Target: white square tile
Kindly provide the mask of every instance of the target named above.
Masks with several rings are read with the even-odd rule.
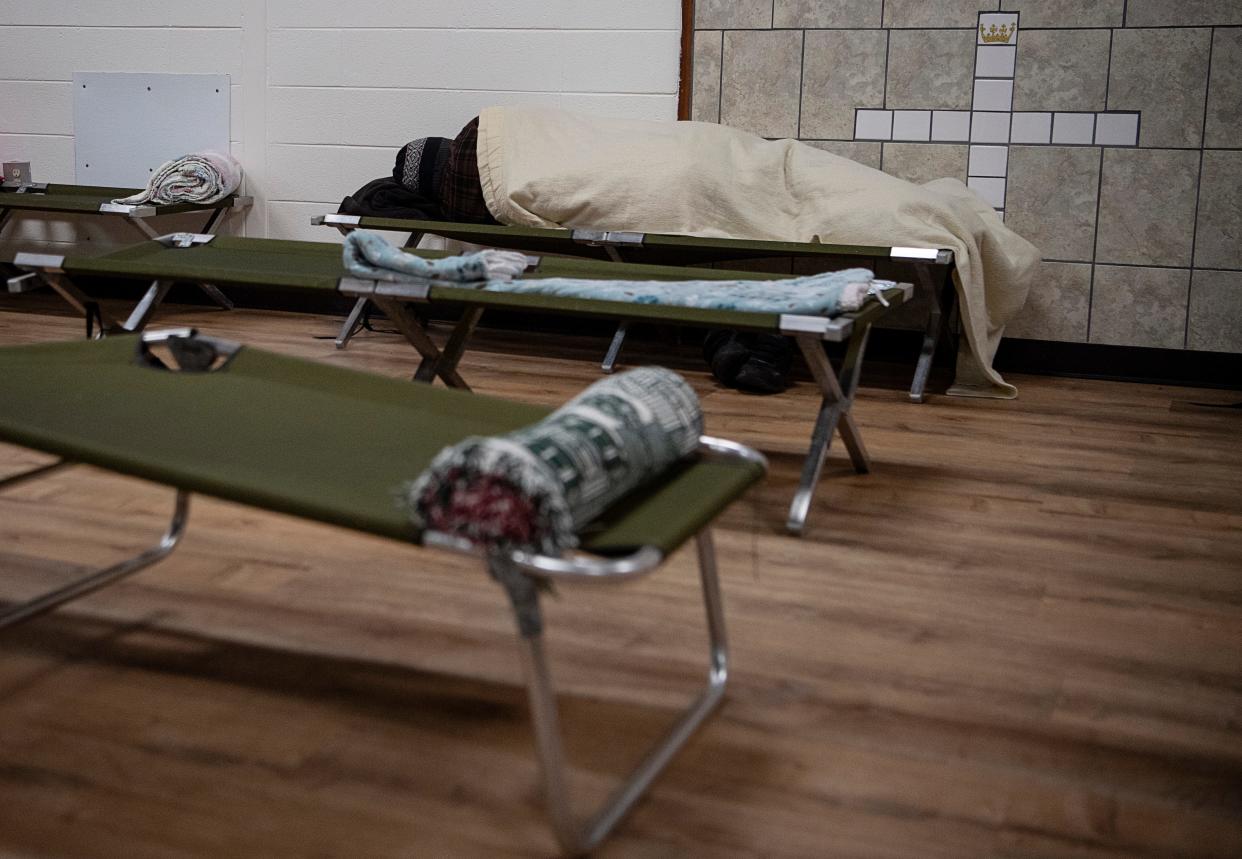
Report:
[[[926,141],[930,140],[931,111],[896,110],[893,117],[892,134],[892,139],[899,141]]]
[[[932,112],[932,140],[939,142],[965,142],[969,140],[970,132],[970,111],[942,111],[938,110]]]
[[[1018,25],[1018,13],[980,13],[979,18],[979,30],[977,34],[977,44],[1005,44],[1012,45],[1016,44]]]
[[[980,177],[968,177],[968,186],[989,205],[997,209],[1003,209],[1005,204],[1005,192],[1006,180],[1002,178]]]
[[[1093,140],[1095,115],[1088,113],[1064,113],[1058,112],[1054,114],[1052,136],[1052,144],[1090,144]]]
[[[990,45],[981,45],[977,49],[975,76],[987,78],[1012,78],[1014,74],[1016,51],[1016,46]]]
[[[1007,170],[1008,147],[1004,146],[971,145],[969,150],[968,175],[978,177],[1005,177]]]
[[[996,80],[990,79],[979,79],[974,82],[974,90],[973,109],[977,111],[1010,111],[1012,107],[1013,80],[1009,79]]]
[[[892,136],[893,110],[880,110],[858,109],[856,115],[855,138],[859,140],[891,140]]]
[[[1137,146],[1139,118],[1138,113],[1096,113],[1095,140],[1096,145],[1121,146]]]
[[[1050,142],[1052,114],[1048,112],[1020,112],[1012,114],[1011,134],[1010,143],[1025,143],[1046,144]]]
[[[1001,112],[997,113],[989,112],[972,112],[970,142],[975,143],[1007,143],[1009,139],[1009,132],[1010,114]]]

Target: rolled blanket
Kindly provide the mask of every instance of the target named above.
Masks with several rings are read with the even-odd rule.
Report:
[[[356,230],[348,235],[343,252],[345,268],[356,277],[392,281],[417,278],[479,283],[479,288],[497,292],[524,293],[646,304],[767,313],[830,316],[859,309],[866,300],[893,282],[876,280],[872,272],[862,267],[779,280],[618,281],[564,278],[513,279],[525,269],[526,257],[519,253],[493,250],[430,261],[396,248],[378,234]]]
[[[399,489],[399,498],[416,527],[457,536],[488,548],[519,549],[556,555],[577,545],[577,532],[623,496],[651,480],[696,449],[703,426],[701,407],[694,391],[677,373],[658,367],[644,367],[599,380],[544,420],[501,437],[472,437],[441,451],[419,477]]]
[[[458,282],[504,282],[525,270],[527,260],[524,254],[510,251],[490,250],[436,260],[429,260],[400,250],[375,233],[355,229],[346,238],[343,248],[343,265],[350,274],[359,278],[387,281],[403,281],[413,279],[440,280]]]
[[[231,155],[210,151],[204,151],[183,156],[164,163],[151,176],[145,189],[138,194],[113,200],[114,203],[132,205],[151,203],[162,205],[185,203],[214,203],[234,193],[240,185],[243,171],[241,165]]]

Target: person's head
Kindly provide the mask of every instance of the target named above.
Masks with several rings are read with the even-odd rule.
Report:
[[[401,148],[397,154],[392,178],[413,192],[432,197],[436,196],[437,178],[442,172],[449,153],[450,139],[439,137],[426,137],[413,140]]]

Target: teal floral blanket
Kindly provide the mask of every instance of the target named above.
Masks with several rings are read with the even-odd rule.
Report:
[[[495,292],[522,293],[646,304],[765,313],[830,316],[859,309],[869,296],[877,294],[880,287],[891,285],[889,281],[877,281],[870,269],[854,268],[780,280],[719,280],[639,281],[560,278],[521,278],[525,256],[503,251],[487,251],[431,261],[403,252],[372,232],[354,231],[346,239],[343,264],[356,277],[384,280],[440,280],[475,284],[477,288]]]

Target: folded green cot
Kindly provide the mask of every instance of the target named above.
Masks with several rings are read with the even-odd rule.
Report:
[[[195,213],[205,213],[206,219],[200,230],[203,234],[211,234],[225,212],[250,206],[253,198],[234,194],[210,204],[186,203],[170,205],[143,204],[139,205],[119,204],[111,201],[137,194],[140,189],[49,183],[19,183],[5,182],[0,188],[0,233],[15,214],[101,215],[118,217],[131,224],[146,238],[155,238],[160,234],[146,222],[161,216]],[[232,308],[230,300],[211,284],[200,284],[201,288],[221,307]]]
[[[502,434],[541,419],[549,409],[404,382],[264,352],[183,329],[92,341],[0,348],[0,440],[56,455],[59,461],[0,480],[3,490],[78,462],[167,485],[177,490],[169,529],[152,549],[40,596],[0,610],[0,629],[13,626],[154,564],[174,550],[185,529],[192,492],[415,544],[477,554],[510,598],[517,618],[536,743],[548,809],[558,839],[568,854],[589,851],[608,835],[722,699],[728,668],[724,620],[710,529],[711,523],[765,473],[764,459],[751,449],[725,440],[701,437],[699,452],[647,486],[625,496],[579,532],[580,549],[561,558],[522,552],[484,551],[447,535],[418,531],[393,500],[401,479],[416,477],[439,450],[468,436]],[[539,584],[557,581],[620,582],[649,573],[691,538],[695,540],[709,637],[709,668],[706,688],[595,815],[583,824],[571,809],[553,685],[544,649]],[[172,354],[201,356],[179,370],[166,347]]]
[[[788,531],[802,532],[833,435],[839,431],[855,469],[862,474],[870,470],[870,461],[851,411],[871,326],[891,307],[903,303],[913,290],[909,284],[895,284],[882,293],[887,304],[870,300],[861,310],[831,317],[719,310],[486,291],[465,286],[419,282],[389,283],[345,277],[339,246],[321,243],[187,234],[174,234],[98,257],[67,257],[20,253],[13,261],[20,267],[31,269],[85,315],[99,320],[101,332],[142,329],[174,281],[209,282],[236,287],[285,288],[366,298],[380,306],[422,358],[413,379],[430,383],[438,377],[451,387],[470,389],[457,368],[471,336],[486,309],[528,311],[778,333],[794,337],[820,390],[821,400],[799,486],[787,517]],[[555,277],[638,280],[774,278],[778,275],[620,263],[544,256],[531,259],[526,278]],[[74,280],[90,276],[154,281],[123,325],[109,319]],[[433,342],[411,305],[458,305],[464,310],[442,349]],[[825,343],[845,344],[839,375],[826,356]],[[416,251],[427,257],[445,256],[442,252]]]
[[[407,248],[416,244],[426,234],[484,246],[612,261],[681,266],[727,265],[740,263],[784,276],[832,270],[860,265],[877,271],[890,264],[912,272],[914,280],[927,295],[930,307],[910,392],[912,402],[922,403],[934,356],[944,333],[952,327],[956,311],[956,294],[952,279],[954,253],[948,249],[726,239],[624,231],[538,228],[336,214],[314,216],[311,224],[332,226],[343,233],[363,229],[409,233]],[[621,320],[601,366],[605,373],[613,371],[625,339],[628,320]],[[343,348],[357,328],[357,323],[366,306],[366,299],[360,298],[343,326],[336,345]]]

